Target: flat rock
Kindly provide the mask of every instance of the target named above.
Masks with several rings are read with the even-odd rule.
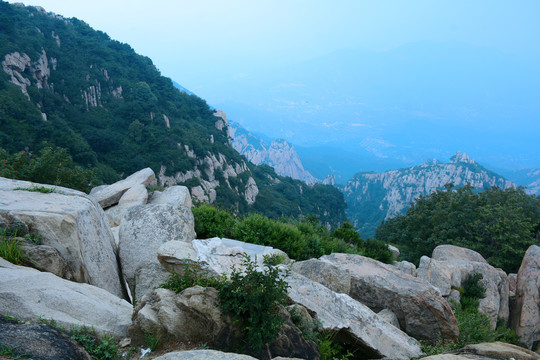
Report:
[[[152,193],[149,199],[149,204],[172,204],[172,205],[192,207],[192,202],[188,187],[176,185],[168,187],[162,192],[156,191]]]
[[[316,259],[311,259],[303,261],[295,262],[290,269],[312,280],[320,283],[327,287],[334,292],[349,294],[350,290],[351,278],[348,272],[330,263]]]
[[[215,350],[191,350],[185,351],[173,352],[160,356],[153,360],[256,360],[256,358],[246,355],[231,353],[227,353]]]
[[[135,173],[124,179],[105,187],[102,186],[92,189],[89,195],[97,201],[102,208],[107,208],[118,203],[123,194],[131,188],[137,185],[141,185],[145,186],[156,183],[156,179],[153,170],[149,168],[145,168]]]
[[[116,257],[113,235],[106,221],[105,214],[99,205],[85,194],[71,189],[35,184],[29,182],[0,178],[0,223],[7,225],[17,222],[22,223],[31,233],[41,235],[41,243],[55,248],[67,262],[72,272],[73,279],[78,282],[83,282],[100,287],[119,297],[123,297],[124,293],[120,278],[120,273]],[[45,193],[22,190],[15,190],[15,188],[29,188],[33,186],[42,186],[54,189],[54,193]]]
[[[174,240],[189,243],[195,238],[194,219],[190,209],[186,207],[180,207],[168,204],[148,204],[131,207],[124,212],[119,231],[119,255],[125,280],[134,299],[140,300],[145,293],[166,280],[170,274],[160,264],[157,257],[157,252],[160,246],[169,241]]]
[[[128,327],[131,323],[132,305],[120,298],[115,296],[103,289],[88,284],[72,282],[58,277],[52,274],[21,266],[13,265],[0,257],[0,314],[9,314],[20,319],[34,321],[41,316],[47,319],[54,319],[61,326],[68,329],[72,325],[83,324],[94,328],[99,334],[108,333],[117,338],[125,338],[128,334]]]
[[[387,308],[395,313],[398,318],[401,329],[417,339],[435,340],[439,339],[456,340],[459,333],[456,320],[449,304],[432,285],[426,282],[408,275],[398,270],[393,267],[370,258],[352,254],[333,254],[322,256],[321,260],[329,262],[350,273],[351,277],[351,297],[366,305],[372,310],[377,312]]]
[[[287,278],[289,285],[288,293],[291,300],[305,307],[310,311],[315,313],[321,324],[323,330],[329,330],[338,332],[356,347],[356,355],[362,358],[378,358],[385,357],[393,359],[408,359],[418,357],[422,354],[419,343],[397,328],[383,320],[369,308],[345,294],[336,293],[323,285],[299,274],[292,272]]]

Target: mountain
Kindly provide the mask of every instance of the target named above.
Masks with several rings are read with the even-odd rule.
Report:
[[[257,211],[272,217],[316,214],[323,223],[337,224],[345,220],[343,196],[336,188],[323,185],[309,186],[302,182],[278,176],[270,167],[252,165],[231,146],[226,118],[209,107],[203,99],[175,88],[171,80],[162,76],[149,58],[136,54],[130,46],[111,39],[104,33],[75,18],[68,19],[40,8],[18,4],[12,5],[0,0],[0,147],[11,154],[23,151],[31,157],[49,144],[68,149],[76,164],[96,169],[100,182],[110,183],[146,167],[152,167],[160,185],[182,184],[189,187],[194,200],[215,203],[242,213]]]
[[[532,194],[540,195],[540,168],[532,169],[513,170],[515,171],[507,170],[500,170],[499,172],[518,185],[526,187],[525,193]]]
[[[446,184],[452,183],[458,187],[468,184],[479,190],[494,186],[504,189],[517,186],[514,183],[483,167],[464,153],[458,152],[451,158],[449,163],[442,163],[435,160],[413,167],[379,173],[369,172],[358,173],[345,184],[342,188],[348,208],[347,213],[352,222],[357,226],[363,236],[373,236],[375,230],[383,220],[405,213],[409,206],[418,196],[427,195],[438,189],[443,189]]]
[[[251,133],[235,122],[230,122],[229,129],[233,148],[246,157],[250,161],[256,165],[265,164],[272,166],[275,170],[277,174],[306,182],[308,184],[312,184],[321,182],[305,169],[293,145],[283,139],[274,139],[270,144],[257,135]]]

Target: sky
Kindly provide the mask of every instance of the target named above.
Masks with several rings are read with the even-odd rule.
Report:
[[[540,111],[533,97],[540,94],[536,81],[540,74],[536,63],[540,64],[540,0],[505,1],[499,0],[372,0],[276,0],[270,1],[224,0],[96,0],[92,1],[60,0],[21,0],[26,5],[35,5],[68,18],[75,17],[108,34],[111,38],[128,44],[140,54],[150,57],[162,74],[174,80],[204,99],[211,105],[226,110],[228,118],[239,122],[250,130],[262,132],[271,137],[282,137],[305,146],[309,141],[307,133],[317,142],[332,135],[338,140],[345,135],[356,139],[355,143],[379,156],[392,156],[423,145],[422,151],[401,156],[410,162],[437,157],[448,158],[458,149],[500,167],[540,167],[540,150],[537,145],[540,132]],[[441,129],[435,126],[436,119],[446,123],[455,119],[471,133],[460,142],[438,147],[439,140],[423,141]],[[452,48],[459,52],[455,62],[477,70],[470,85],[461,77],[463,84],[451,83],[457,69],[439,67],[437,63],[451,56]],[[348,54],[348,74],[317,68],[316,63],[339,66],[345,62],[331,60],[332,54]],[[414,53],[432,55],[424,50],[425,44],[443,44],[440,57],[434,57],[432,64],[420,58],[415,67]],[[351,85],[349,73],[354,73],[355,59],[363,66],[378,68],[381,73],[371,77],[369,69],[356,75],[359,80]],[[519,134],[512,132],[513,141],[506,141],[508,127],[523,128],[527,139],[518,139]],[[423,90],[415,89],[414,77],[425,78],[435,73],[435,78],[421,84]],[[438,98],[432,95],[439,80],[448,85]],[[403,133],[412,127],[405,120],[413,122],[417,137],[404,138]],[[490,128],[490,138],[479,143],[480,129]],[[325,84],[313,84],[308,78],[328,75]],[[330,129],[327,124],[349,123],[349,129]],[[524,64],[523,71],[507,72],[504,63],[519,68]],[[370,79],[363,84],[375,90],[369,94],[361,85],[363,78]],[[336,103],[357,104],[336,110]],[[490,56],[502,60],[491,65]],[[454,139],[461,130],[451,129]],[[421,125],[431,116],[429,127]],[[498,76],[502,71],[505,78],[498,82]],[[412,72],[407,79],[400,72]],[[394,78],[401,78],[401,83],[394,85]],[[371,60],[362,63],[362,54]],[[383,102],[377,99],[391,93]],[[395,154],[382,152],[392,148]],[[300,74],[309,67],[311,73]],[[395,126],[403,117],[403,125]],[[352,128],[360,123],[368,126]],[[334,113],[339,115],[339,119],[331,118]],[[328,91],[328,84],[336,88]]]

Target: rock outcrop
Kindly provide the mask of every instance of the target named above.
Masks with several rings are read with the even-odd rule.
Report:
[[[425,357],[421,359],[438,360],[499,360],[504,359],[527,360],[539,360],[540,358],[539,354],[520,347],[515,345],[498,342],[494,342],[492,343],[484,343],[469,345],[461,349],[447,353]]]
[[[195,237],[193,214],[190,209],[184,206],[178,206],[167,204],[149,204],[131,207],[126,210],[122,219],[119,232],[119,256],[124,277],[134,298],[140,300],[146,292],[166,280],[169,274],[160,264],[156,255],[160,246],[169,241],[174,240],[190,243]]]
[[[512,321],[511,325],[522,342],[530,348],[535,348],[539,346],[540,340],[540,246],[532,245],[526,252],[517,276],[516,295],[511,317]]]
[[[54,320],[63,327],[68,328],[72,325],[78,325],[83,324],[93,328],[100,334],[108,333],[117,338],[122,338],[128,336],[128,327],[131,322],[132,306],[126,301],[98,287],[64,280],[52,274],[25,267],[13,265],[0,257],[0,314],[9,314],[20,319],[34,321],[40,317]]]
[[[213,350],[192,350],[188,351],[181,351],[168,353],[164,355],[158,357],[153,360],[257,360],[254,357],[247,355],[232,353],[227,353],[219,351]]]
[[[501,318],[507,321],[509,317],[509,283],[508,278],[505,272],[490,265],[487,262],[480,254],[472,250],[451,245],[440,245],[434,249],[431,259],[425,256],[421,258],[420,264],[417,273],[419,278],[428,282],[439,289],[442,295],[446,297],[459,298],[459,293],[453,289],[461,286],[468,276],[478,273],[482,274],[483,278],[479,282],[486,290],[485,297],[480,300],[479,310],[484,313],[489,317],[492,328],[496,327],[497,319]]]
[[[419,343],[397,328],[386,322],[366,306],[347,295],[335,293],[326,287],[299,274],[293,272],[286,278],[289,285],[289,298],[294,302],[302,305],[317,316],[323,330],[329,330],[338,332],[340,339],[350,344],[358,357],[371,359],[376,358],[407,359],[418,357],[422,354]]]
[[[351,277],[351,285],[350,296],[377,312],[386,309],[392,310],[398,318],[401,329],[417,339],[424,339],[436,341],[437,339],[456,340],[459,333],[456,320],[448,303],[433,286],[426,282],[403,273],[393,267],[363,256],[351,254],[332,254],[321,257],[321,259],[349,272]]]
[[[34,184],[29,182],[0,178],[0,225],[8,227],[15,223],[23,223],[30,233],[41,235],[41,242],[56,249],[69,265],[73,279],[79,282],[83,282],[100,287],[119,297],[124,297],[123,286],[120,279],[120,273],[114,248],[114,239],[111,231],[107,224],[104,212],[99,205],[83,193],[70,189],[46,185]],[[41,186],[55,190],[51,193],[43,193],[29,190],[34,186]]]

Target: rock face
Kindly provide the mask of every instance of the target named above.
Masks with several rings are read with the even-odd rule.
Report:
[[[334,254],[321,257],[321,259],[349,272],[351,277],[351,287],[350,296],[364,304],[372,310],[377,312],[386,309],[392,310],[398,318],[401,329],[417,339],[438,340],[436,339],[457,340],[458,332],[457,323],[449,304],[438,292],[434,287],[423,281],[403,273],[390,266],[369,258],[358,255],[348,254]]]
[[[44,49],[42,49],[42,53],[36,61],[32,62],[30,57],[26,53],[21,54],[18,52],[7,54],[2,62],[2,69],[11,77],[10,82],[18,86],[26,97],[30,99],[28,94],[27,87],[32,85],[33,82],[38,89],[49,88],[48,81],[50,74],[49,61],[46,53]],[[55,63],[57,59],[51,58],[51,63]]]
[[[151,204],[170,204],[180,206],[192,207],[192,200],[188,188],[184,186],[171,186],[166,188],[163,192],[156,191],[152,193],[150,198],[148,202]]]
[[[147,188],[141,184],[137,184],[129,189],[122,195],[116,206],[112,206],[106,209],[105,212],[107,216],[108,221],[110,228],[119,226],[123,215],[123,212],[127,209],[133,206],[139,205],[143,205],[147,203],[148,195]]]
[[[18,188],[26,189],[37,184],[27,182],[0,178],[0,223],[8,226],[14,223],[23,223],[28,228],[30,233],[42,235],[42,244],[56,248],[68,264],[75,281],[88,283],[102,288],[119,297],[123,297],[124,293],[114,247],[114,241],[112,233],[107,224],[103,210],[91,199],[85,194],[74,190],[46,185],[42,185],[56,190],[52,193],[44,193],[13,189]]]
[[[342,188],[348,208],[348,214],[355,226],[359,227],[362,233],[370,236],[383,219],[388,219],[404,213],[415,199],[421,195],[428,195],[438,189],[443,189],[445,185],[452,182],[457,186],[469,183],[479,190],[492,186],[497,186],[503,189],[517,186],[499,175],[494,174],[481,166],[465,154],[458,152],[450,159],[450,163],[428,163],[404,169],[390,171],[382,173],[358,173]]]
[[[154,172],[150,168],[146,168],[131,175],[125,179],[108,186],[93,188],[89,195],[96,200],[104,209],[109,207],[118,203],[120,199],[124,194],[128,190],[136,185],[141,185],[146,186],[155,182],[156,180]]]
[[[16,324],[5,321],[0,316],[0,333],[1,345],[15,349],[15,355],[22,356],[19,358],[46,360],[91,360],[92,358],[82,347],[74,341],[65,333],[49,325],[38,325]],[[12,357],[17,359],[20,357]]]
[[[218,293],[215,289],[197,286],[186,289],[179,294],[167,289],[156,289],[146,294],[135,309],[130,333],[135,342],[141,342],[144,338],[144,333],[149,332],[175,341],[196,343],[205,343],[211,346],[229,351],[239,347],[245,340],[238,324],[233,323],[230,317],[223,315],[219,307]],[[303,339],[300,330],[293,325],[287,312],[282,308],[285,318],[285,322],[276,340],[269,344],[269,351],[275,356],[297,356],[308,359],[320,359],[316,345]]]
[[[69,280],[75,280],[70,266],[62,256],[58,250],[48,245],[38,245],[24,239],[20,239],[21,243],[21,248],[25,261],[24,265],[46,272],[49,272],[59,277]]]
[[[331,290],[338,293],[343,293],[348,295],[350,291],[351,278],[349,273],[345,270],[338,267],[330,263],[316,259],[311,259],[303,261],[295,262],[292,266],[292,270],[312,280],[320,283],[327,287]]]
[[[231,136],[233,140],[232,143],[233,148],[241,154],[246,156],[248,160],[257,165],[262,164],[266,164],[272,166],[278,175],[286,176],[306,182],[308,184],[313,184],[321,181],[317,179],[306,170],[305,170],[301,161],[293,146],[284,139],[275,139],[269,144],[255,135],[250,133],[239,125],[235,123],[231,123],[229,127]]]
[[[366,306],[344,294],[337,294],[324,286],[301,275],[293,272],[287,279],[290,286],[289,290],[289,296],[292,301],[302,305],[310,311],[315,313],[323,329],[339,332],[340,338],[349,343],[355,348],[355,356],[369,359],[385,357],[393,359],[407,359],[418,357],[422,354],[419,343],[400,330],[383,320]]]
[[[60,278],[50,273],[40,272],[34,269],[14,265],[0,258],[0,314],[8,314],[26,320],[35,320],[41,316],[47,319],[55,319],[60,326],[68,328],[72,325],[84,324],[94,328],[100,334],[109,333],[118,338],[126,337],[128,333],[128,327],[131,322],[132,305],[102,289],[91,285],[72,282]]]
[[[190,243],[181,241],[171,241],[164,244],[158,249],[158,258],[164,268],[171,268],[179,273],[183,273],[183,265],[185,261],[196,262],[200,268],[208,271],[213,274],[223,274],[230,275],[233,267],[240,269],[244,258],[243,254],[247,254],[252,260],[256,261],[259,267],[263,267],[264,256],[268,255],[277,254],[283,256],[285,263],[289,261],[288,256],[283,251],[270,247],[242,242],[238,240],[215,238],[200,240],[194,240]]]
[[[520,340],[530,348],[537,347],[540,340],[540,246],[532,245],[526,252],[517,276],[516,295],[511,317],[512,321],[512,327],[520,338]]]
[[[488,264],[486,260],[479,254],[472,250],[451,245],[440,245],[434,249],[431,259],[425,256],[421,259],[417,274],[419,278],[424,280],[430,283],[439,289],[442,295],[448,298],[453,293],[452,288],[462,286],[463,281],[470,275],[481,273],[483,277],[479,282],[486,290],[485,297],[480,300],[479,310],[484,313],[489,317],[492,328],[496,327],[497,319],[501,318],[506,321],[509,317],[509,283],[508,278],[504,271],[495,268]],[[456,296],[460,293],[456,292]]]
[[[189,243],[195,238],[194,221],[190,208],[167,204],[151,204],[147,205],[140,205],[128,208],[125,212],[121,222],[119,234],[119,255],[124,277],[134,298],[140,300],[146,292],[166,280],[169,274],[160,264],[156,255],[160,246],[168,241],[175,240]]]

